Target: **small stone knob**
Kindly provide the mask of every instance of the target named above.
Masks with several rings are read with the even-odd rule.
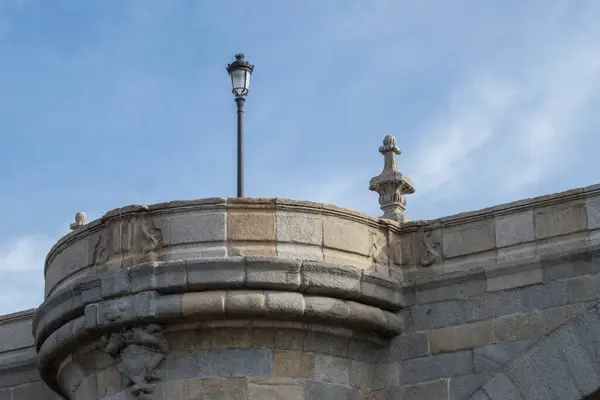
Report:
[[[70,226],[70,230],[74,230],[87,224],[87,217],[85,213],[83,212],[77,212],[75,216],[75,223],[71,223]]]

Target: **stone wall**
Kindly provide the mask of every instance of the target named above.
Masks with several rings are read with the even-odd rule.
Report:
[[[23,399],[54,400],[60,398],[41,381],[36,362],[36,354],[32,332],[32,322],[35,310],[28,310],[0,317],[0,400],[18,400]]]
[[[600,387],[598,376],[598,357],[591,357],[596,368],[590,371],[590,385],[571,385],[568,397],[537,397],[514,382],[521,392],[519,396],[507,397],[505,392],[497,390],[498,372],[523,353],[535,347],[549,335],[571,320],[583,314],[600,300],[600,185],[498,206],[488,209],[421,223],[409,223],[404,226],[400,241],[408,245],[410,249],[403,249],[401,267],[396,273],[403,277],[403,293],[408,307],[402,312],[406,317],[405,333],[392,341],[391,360],[402,360],[402,377],[407,399],[467,399],[483,387],[474,398],[491,399],[530,399],[537,398],[578,399]],[[536,371],[549,388],[555,386],[554,377],[538,364],[528,372],[533,377]],[[433,249],[435,260],[429,266],[418,261],[428,247]],[[577,365],[569,365],[571,374],[578,374]],[[595,355],[597,348],[587,346],[585,351]],[[594,325],[595,334],[600,336],[600,326]],[[513,379],[516,375],[502,375],[502,379]],[[589,364],[589,360],[582,360],[579,367]]]
[[[596,305],[600,300],[600,185],[433,220],[399,223],[328,205],[279,199],[209,199],[123,207],[64,236],[49,253],[45,265],[46,299],[25,328],[17,324],[4,332],[32,329],[36,341],[27,342],[30,360],[36,350],[40,374],[5,386],[4,395],[13,400],[28,398],[18,392],[42,379],[55,392],[72,399],[196,399],[489,400],[538,398],[519,374],[525,364],[532,372],[531,381],[561,395],[560,400],[578,400],[600,386],[596,337],[600,337]],[[561,363],[562,382],[570,385],[561,392],[553,390],[557,377],[543,367],[552,360]],[[581,367],[586,369],[585,383],[577,379]],[[18,351],[18,344],[10,344],[7,353]]]

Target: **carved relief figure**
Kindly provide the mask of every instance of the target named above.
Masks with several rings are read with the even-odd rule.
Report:
[[[144,218],[141,222],[141,230],[143,239],[142,250],[144,254],[151,251],[162,246],[162,231],[154,225],[154,221],[149,222]]]
[[[104,230],[98,237],[94,246],[93,261],[94,265],[100,265],[105,263],[109,260],[108,253],[108,233]]]
[[[158,367],[165,358],[169,350],[167,341],[162,332],[162,328],[156,324],[151,324],[143,327],[134,327],[125,329],[118,333],[106,335],[102,338],[104,349],[117,362],[117,366],[124,379],[124,386],[133,398],[146,399],[154,390],[156,381],[160,380]]]
[[[422,251],[420,261],[420,265],[424,267],[428,267],[432,265],[437,261],[439,254],[439,250],[440,242],[438,238],[432,238],[431,231],[427,231],[421,230],[421,241]]]

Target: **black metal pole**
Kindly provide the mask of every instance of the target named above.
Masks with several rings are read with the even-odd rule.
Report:
[[[237,152],[237,198],[243,197],[243,113],[245,98],[241,97],[237,97],[235,100],[237,104],[237,147],[238,145]]]

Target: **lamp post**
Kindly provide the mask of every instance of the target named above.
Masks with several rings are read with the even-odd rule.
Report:
[[[243,113],[245,98],[248,94],[250,79],[254,66],[245,61],[244,53],[235,55],[236,60],[227,66],[227,70],[230,76],[232,84],[232,91],[235,97],[235,101],[237,105],[237,166],[237,197],[243,197]]]

